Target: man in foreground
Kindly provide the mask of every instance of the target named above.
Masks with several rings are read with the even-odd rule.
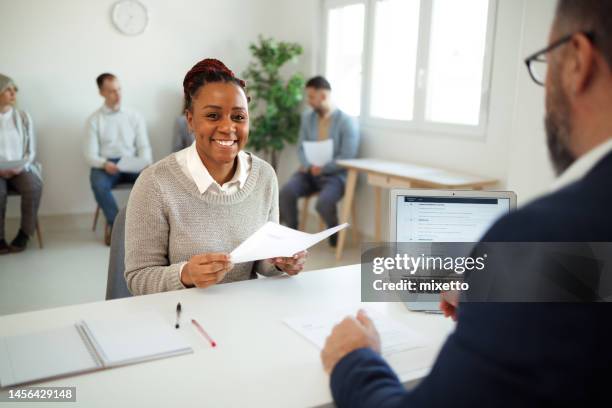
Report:
[[[365,313],[359,312],[356,318],[348,317],[334,328],[322,352],[323,366],[331,375],[331,389],[338,407],[382,407],[493,406],[497,407],[584,406],[610,406],[612,397],[608,390],[609,369],[612,365],[612,327],[607,323],[612,309],[607,303],[460,303],[443,301],[441,306],[446,315],[459,320],[455,332],[449,336],[429,374],[414,390],[406,391],[396,376],[380,355],[380,340],[375,327]],[[559,176],[554,192],[505,217],[495,224],[483,238],[484,242],[612,242],[612,188],[612,72],[612,0],[560,0],[550,36],[550,45],[528,59],[531,77],[546,88],[546,133],[551,159]],[[545,80],[538,76],[534,61],[548,64]],[[519,267],[527,261],[518,259],[513,266]]]

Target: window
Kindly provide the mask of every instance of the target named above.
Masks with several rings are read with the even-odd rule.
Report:
[[[413,116],[416,64],[418,42],[419,16],[420,0],[387,0],[377,1],[374,27],[371,92],[370,112],[372,116],[388,119],[405,120],[412,120]]]
[[[361,3],[337,7],[329,10],[327,22],[327,31],[328,35],[326,59],[326,76],[332,85],[337,103],[348,113],[355,116],[360,114],[363,48],[365,5]]]
[[[326,52],[324,71],[332,85],[336,102],[340,108],[353,115],[360,115],[366,123],[383,123],[420,129],[467,133],[483,133],[486,119],[496,0],[323,0],[326,23],[324,46]]]
[[[488,0],[435,0],[433,4],[428,71],[425,119],[429,121],[470,125],[478,125],[481,104],[484,54],[486,43]]]

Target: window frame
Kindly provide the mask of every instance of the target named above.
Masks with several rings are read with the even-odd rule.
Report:
[[[488,0],[488,15],[483,62],[483,71],[481,89],[481,100],[478,125],[468,125],[438,122],[434,122],[425,120],[425,111],[427,92],[427,80],[426,76],[429,60],[430,39],[432,24],[433,1],[429,0],[420,0],[419,32],[418,36],[413,120],[395,120],[371,116],[370,110],[372,90],[373,53],[376,16],[376,3],[380,0],[321,0],[320,10],[323,24],[319,44],[321,52],[318,65],[319,71],[325,73],[327,66],[327,55],[329,10],[355,4],[363,4],[365,8],[361,75],[362,79],[361,88],[360,112],[359,119],[362,125],[369,127],[434,134],[467,136],[473,138],[484,138],[488,126],[495,37],[497,21],[498,0]]]

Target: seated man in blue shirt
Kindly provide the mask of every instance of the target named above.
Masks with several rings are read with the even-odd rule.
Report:
[[[365,313],[347,318],[335,327],[321,354],[325,370],[331,374],[331,390],[338,407],[532,407],[555,406],[612,406],[612,395],[609,391],[610,368],[612,364],[612,326],[608,323],[612,309],[609,303],[579,302],[519,303],[474,303],[445,299],[440,305],[446,315],[458,319],[456,329],[448,338],[430,372],[415,389],[408,392],[380,355],[380,341],[376,328]],[[551,159],[559,176],[554,192],[535,201],[499,220],[485,235],[482,242],[612,242],[612,75],[612,0],[559,0],[548,46],[529,58],[531,76],[537,83],[546,87],[546,132]],[[504,264],[511,270],[520,271],[533,266],[531,257],[515,257]],[[533,276],[534,282],[550,268],[558,277],[565,271],[552,260],[539,266]],[[548,70],[541,77],[533,66],[533,60],[547,62]],[[500,268],[491,268],[492,293],[501,289],[495,279]],[[570,280],[573,289],[580,289],[580,280]],[[574,268],[569,273],[581,274],[585,271]]]
[[[336,160],[354,158],[357,154],[359,143],[359,133],[354,119],[334,106],[331,101],[331,87],[328,81],[319,75],[310,79],[306,84],[306,94],[308,103],[312,109],[302,114],[298,144],[298,154],[301,166],[282,189],[279,196],[280,218],[288,227],[296,229],[298,225],[298,217],[297,200],[301,197],[305,197],[319,191],[316,209],[329,228],[338,225],[337,208],[337,202],[343,197],[346,178],[346,170],[336,164]],[[308,141],[323,141],[331,138],[333,142],[333,160],[321,167],[309,163],[304,151],[303,142]],[[330,244],[335,247],[337,234],[330,237]]]

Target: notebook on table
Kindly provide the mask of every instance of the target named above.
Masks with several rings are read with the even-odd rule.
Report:
[[[171,323],[164,320],[159,314],[139,314],[117,320],[81,320],[74,325],[21,335],[0,337],[0,384],[2,388],[20,384],[29,383],[147,361],[189,353],[193,350]]]

